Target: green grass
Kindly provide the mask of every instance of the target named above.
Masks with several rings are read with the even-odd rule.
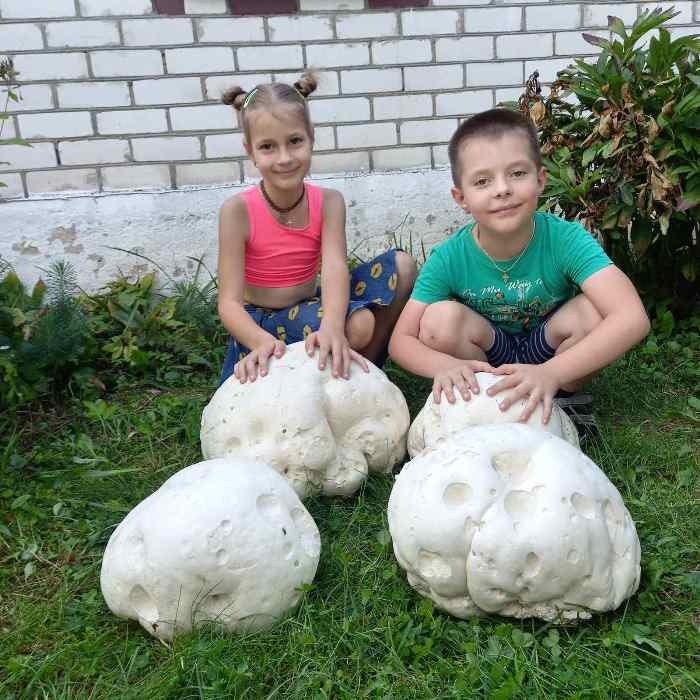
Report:
[[[360,493],[350,500],[315,498],[306,503],[322,533],[322,553],[317,575],[298,608],[272,630],[254,635],[225,635],[215,628],[202,629],[165,647],[137,625],[112,616],[98,590],[101,555],[112,530],[129,510],[179,468],[198,461],[198,420],[210,390],[195,376],[189,386],[155,391],[138,385],[100,401],[30,409],[0,418],[0,693],[0,698],[491,698],[700,698],[700,523],[698,466],[700,416],[697,410],[697,360],[669,352],[650,359],[638,351],[605,372],[594,385],[602,436],[585,449],[619,488],[636,523],[642,546],[643,575],[639,593],[617,611],[574,626],[558,627],[538,620],[516,621],[495,617],[465,622],[440,613],[411,590],[393,558],[384,514],[393,478],[373,475]],[[392,369],[391,376],[405,392],[414,414],[426,397],[430,386]]]

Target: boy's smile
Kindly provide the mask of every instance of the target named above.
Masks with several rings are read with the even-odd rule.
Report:
[[[453,187],[452,193],[459,206],[472,215],[478,224],[480,244],[493,256],[504,260],[516,255],[529,240],[532,229],[532,216],[536,210],[538,198],[544,188],[545,172],[533,161],[527,139],[517,131],[494,138],[480,137],[469,138],[462,145],[460,155],[461,174],[459,187]]]

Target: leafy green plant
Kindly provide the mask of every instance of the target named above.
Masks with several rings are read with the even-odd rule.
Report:
[[[134,370],[144,370],[158,362],[168,362],[173,358],[166,348],[172,347],[174,340],[180,332],[183,324],[175,319],[175,299],[166,297],[157,287],[155,273],[149,273],[133,281],[123,275],[107,285],[106,292],[86,299],[95,334],[106,339],[101,349],[109,354],[111,361],[119,365],[125,365]]]
[[[0,405],[14,405],[34,396],[31,387],[33,370],[20,369],[20,357],[23,350],[27,345],[31,332],[31,325],[42,304],[45,292],[45,286],[42,281],[38,282],[29,294],[15,272],[6,262],[3,261],[2,270],[4,274],[0,284]]]
[[[29,292],[9,263],[0,258],[0,408],[20,405],[51,393],[54,399],[66,394],[79,394],[82,399],[94,398],[115,385],[132,384],[134,380],[159,383],[185,379],[194,367],[204,367],[214,378],[223,360],[224,332],[218,318],[216,301],[217,281],[212,275],[203,284],[200,276],[206,268],[199,262],[192,277],[159,288],[155,272],[133,279],[121,276],[94,295],[82,294],[77,285],[75,270],[68,264],[59,261],[43,272],[47,283],[40,280]]]
[[[544,98],[534,88],[521,98],[520,108],[528,111],[540,132],[543,155],[549,175],[544,207],[571,219],[578,219],[599,239],[617,264],[632,276],[644,293],[674,298],[675,307],[692,305],[700,270],[700,243],[698,236],[700,217],[700,96],[700,40],[696,37],[673,38],[663,25],[677,13],[659,8],[642,13],[628,32],[619,18],[609,17],[610,39],[584,34],[585,39],[602,50],[594,64],[582,59],[559,73],[548,97]]]
[[[184,324],[197,329],[204,335],[211,338],[215,338],[222,335],[222,328],[217,309],[218,284],[216,279],[206,267],[201,259],[190,258],[196,263],[194,274],[186,280],[171,281],[172,287],[172,295],[175,299],[175,318]],[[200,276],[203,270],[207,273],[208,279],[205,283],[201,283]]]
[[[45,271],[47,282],[39,280],[29,294],[12,268],[6,265],[6,274],[0,282],[0,375],[3,381],[0,387],[0,405],[12,406],[23,403],[48,390],[51,384],[63,384],[78,366],[84,351],[87,326],[83,313],[78,303],[75,271],[70,264],[58,261]]]
[[[145,377],[147,370],[158,381],[171,381],[194,366],[203,366],[216,372],[222,360],[224,345],[223,331],[218,316],[216,302],[217,281],[210,273],[208,282],[201,283],[200,276],[204,267],[200,260],[193,276],[186,280],[174,281],[165,274],[169,284],[162,288],[154,271],[135,280],[122,276],[111,282],[99,294],[83,297],[99,357],[98,363],[101,372],[111,373],[116,370]]]

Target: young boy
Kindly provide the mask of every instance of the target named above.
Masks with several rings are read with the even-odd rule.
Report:
[[[488,391],[491,396],[510,389],[500,404],[503,411],[516,402],[527,399],[520,420],[527,420],[540,402],[544,405],[543,423],[549,421],[555,395],[577,391],[595,373],[625,353],[649,332],[649,322],[640,298],[628,277],[613,264],[597,242],[581,225],[535,210],[546,179],[535,129],[527,116],[504,109],[493,109],[464,120],[451,138],[448,149],[453,179],[452,197],[475,220],[435,247],[421,271],[412,294],[395,327],[388,350],[396,363],[415,374],[434,378],[433,397],[439,403],[441,392],[453,403],[455,387],[465,400],[478,391],[474,371],[493,371],[506,376]]]

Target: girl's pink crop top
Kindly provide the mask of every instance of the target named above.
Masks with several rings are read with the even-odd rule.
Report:
[[[305,182],[309,213],[307,226],[302,229],[284,227],[274,218],[257,186],[245,191],[243,195],[247,206],[249,234],[245,249],[245,280],[247,284],[262,287],[288,287],[306,283],[318,273],[320,260],[323,199],[322,189]]]

